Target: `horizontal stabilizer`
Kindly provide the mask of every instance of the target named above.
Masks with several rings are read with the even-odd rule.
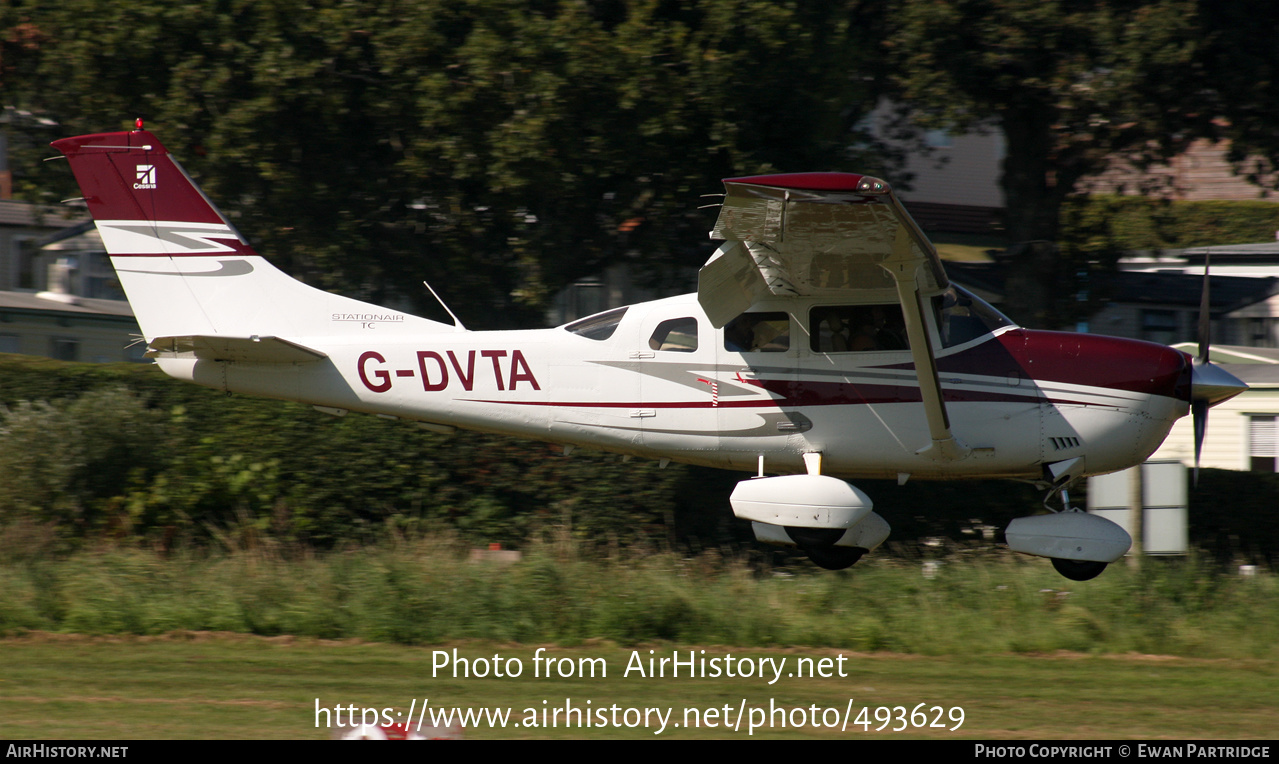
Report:
[[[191,357],[201,360],[238,362],[263,364],[314,362],[328,357],[325,353],[278,337],[268,336],[235,337],[194,335],[159,337],[152,341],[145,356],[149,358]]]

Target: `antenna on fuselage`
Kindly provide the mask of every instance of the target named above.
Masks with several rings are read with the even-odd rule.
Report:
[[[455,330],[460,331],[467,331],[463,324],[448,306],[430,285],[426,280],[423,280],[423,284],[449,315],[453,319]]]

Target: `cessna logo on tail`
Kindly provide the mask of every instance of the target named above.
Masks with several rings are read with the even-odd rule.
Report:
[[[155,166],[148,164],[140,164],[136,166],[136,181],[132,187],[136,190],[143,189],[156,189],[156,181]]]

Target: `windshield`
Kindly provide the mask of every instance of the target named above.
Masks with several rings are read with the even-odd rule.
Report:
[[[947,291],[933,299],[938,319],[938,326],[943,346],[949,348],[968,342],[990,333],[1002,327],[1016,325],[1012,321],[986,302],[961,287],[952,285]]]
[[[587,338],[600,341],[609,339],[616,329],[628,307],[622,307],[587,317],[566,325],[564,328],[568,331]]]

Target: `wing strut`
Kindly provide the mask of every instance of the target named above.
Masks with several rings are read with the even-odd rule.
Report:
[[[874,177],[843,173],[798,173],[725,179],[726,194],[710,238],[726,241],[699,272],[698,300],[713,325],[718,329],[759,301],[814,297],[874,304],[897,298],[902,309],[931,441],[915,453],[937,462],[966,458],[972,450],[952,435],[925,313],[928,297],[942,293],[949,285],[938,254],[887,183]]]
[[[963,460],[972,450],[953,436],[937,370],[935,356],[926,326],[923,303],[919,289],[918,269],[923,266],[918,258],[912,256],[910,250],[912,239],[906,226],[901,226],[896,232],[892,256],[881,264],[894,278],[905,322],[910,347],[932,442],[915,453],[936,461]]]

